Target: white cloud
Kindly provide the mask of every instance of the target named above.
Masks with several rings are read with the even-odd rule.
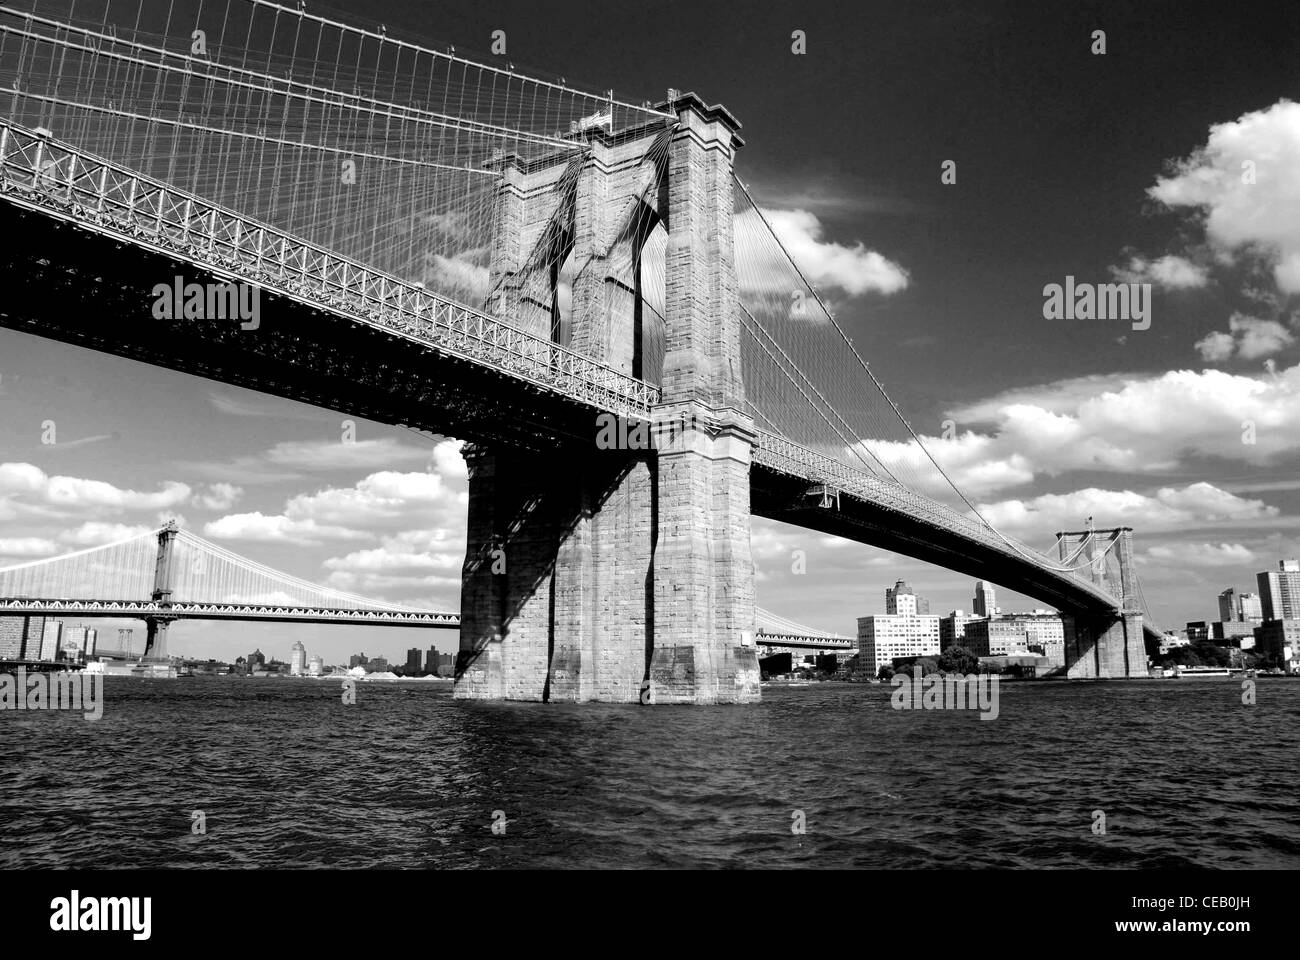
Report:
[[[1236,566],[1256,562],[1257,554],[1240,543],[1181,543],[1156,545],[1139,554],[1139,559],[1147,559],[1174,567],[1185,566],[1212,568]]]
[[[1208,273],[1206,269],[1181,256],[1167,255],[1153,261],[1137,256],[1132,257],[1126,267],[1112,267],[1111,271],[1117,280],[1130,283],[1150,283],[1162,289],[1172,290],[1204,287],[1208,282]]]
[[[66,545],[74,547],[86,547],[107,544],[155,532],[156,528],[146,526],[94,521],[88,521],[73,529],[65,531],[59,535],[59,540]]]
[[[96,513],[119,513],[129,510],[156,510],[172,508],[189,500],[192,490],[187,484],[171,481],[163,483],[158,491],[152,493],[120,488],[102,481],[64,476],[49,476],[38,467],[27,463],[0,463],[0,501],[21,497],[27,506],[41,504],[67,511],[92,511]]]
[[[228,510],[243,495],[243,489],[233,484],[221,482],[208,485],[206,492],[200,494],[196,493],[194,499],[194,504],[204,509],[219,510]]]
[[[267,516],[258,511],[226,516],[206,524],[203,531],[206,536],[218,539],[289,543],[308,545],[324,540],[349,540],[366,539],[369,535],[363,531],[353,530],[343,526],[320,524],[310,519],[294,519],[284,516]]]
[[[444,440],[419,455],[429,458],[429,472],[381,471],[369,474],[351,487],[330,487],[288,498],[280,514],[247,513],[226,516],[206,525],[204,534],[216,538],[290,543],[308,545],[328,541],[350,541],[379,543],[325,560],[326,585],[383,600],[382,592],[395,591],[403,595],[396,602],[428,605],[434,601],[429,591],[459,585],[465,548],[466,470],[458,441]],[[444,605],[453,598],[442,596]]]
[[[323,564],[330,572],[325,584],[338,589],[370,596],[391,591],[399,591],[408,596],[406,602],[416,602],[432,607],[449,604],[459,590],[466,547],[464,520],[458,524],[403,531],[385,538],[379,548],[355,551],[344,556],[330,558]],[[410,599],[413,593],[418,594],[418,601]]]
[[[1230,333],[1216,331],[1207,335],[1194,345],[1204,361],[1211,362],[1220,362],[1230,359],[1236,348],[1236,341]]]
[[[907,288],[910,275],[905,269],[859,242],[850,246],[822,239],[824,228],[816,215],[805,210],[765,210],[764,215],[796,263],[818,290],[839,290],[850,296],[859,296],[871,292],[892,294]],[[757,212],[750,209],[735,217],[736,261],[742,292],[778,293],[787,299],[799,283],[777,245],[770,240]]]
[[[489,268],[483,264],[487,256],[486,248],[456,254],[452,258],[436,253],[431,255],[424,276],[425,285],[441,295],[457,297],[468,304],[481,304],[488,294],[490,277]]]
[[[1218,362],[1230,359],[1234,354],[1242,360],[1259,359],[1278,352],[1292,345],[1296,337],[1284,326],[1276,321],[1259,319],[1236,312],[1229,320],[1229,333],[1214,332],[1197,342],[1196,347],[1205,361]]]
[[[1173,371],[1153,376],[1092,376],[1010,391],[950,412],[958,428],[952,439],[923,435],[922,441],[963,490],[980,498],[1043,477],[1084,470],[1137,474],[1173,470],[1192,456],[1213,457],[1260,466],[1300,453],[1300,364],[1270,375],[1243,376],[1219,370]],[[945,485],[914,443],[871,442],[871,450],[899,476],[915,476],[922,491],[944,495]],[[1242,443],[1243,423],[1253,423],[1255,443]]]
[[[18,538],[0,538],[0,556],[19,558],[32,558],[50,556],[58,552],[58,545],[53,541],[44,538],[34,537],[20,537]]]
[[[1202,481],[1179,488],[1165,487],[1150,495],[1127,490],[1109,490],[1092,487],[1065,494],[1047,494],[1028,499],[1014,499],[980,505],[980,514],[997,528],[1009,533],[1013,531],[1039,538],[1052,531],[1077,527],[1089,516],[1100,518],[1107,525],[1132,525],[1145,531],[1202,528],[1279,516],[1279,509],[1258,500],[1244,499]]]
[[[1211,126],[1207,143],[1179,164],[1175,175],[1159,178],[1148,194],[1168,207],[1193,209],[1203,215],[1207,239],[1224,261],[1244,252],[1262,256],[1271,265],[1278,288],[1285,293],[1300,293],[1300,104],[1283,99],[1267,108],[1248,113],[1233,121]]]

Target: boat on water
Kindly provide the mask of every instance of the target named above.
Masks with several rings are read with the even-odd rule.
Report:
[[[142,677],[157,679],[174,679],[180,676],[192,676],[192,672],[179,673],[176,667],[168,663],[156,663],[99,660],[88,662],[84,668],[84,673],[89,675]]]
[[[1211,666],[1179,666],[1174,668],[1173,678],[1230,678],[1244,675],[1245,671],[1239,668],[1235,668]]]

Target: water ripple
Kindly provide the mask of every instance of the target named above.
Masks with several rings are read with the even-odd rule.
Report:
[[[1231,683],[1006,684],[996,722],[965,712],[891,710],[887,686],[830,684],[765,690],[763,704],[746,708],[456,703],[445,688],[419,684],[364,685],[355,706],[344,706],[333,682],[217,678],[164,681],[108,677],[104,719],[92,723],[64,715],[3,714],[0,867],[320,868],[712,867],[1067,868],[1300,867],[1295,733],[1300,727],[1300,682],[1261,680],[1257,706],[1244,707]],[[204,811],[206,835],[191,832],[192,811]],[[1106,833],[1092,833],[1094,809],[1106,813]]]

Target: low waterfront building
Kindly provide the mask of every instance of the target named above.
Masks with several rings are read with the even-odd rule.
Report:
[[[1255,628],[1254,635],[1256,652],[1275,658],[1284,664],[1289,664],[1291,673],[1300,669],[1300,619],[1268,619],[1260,626]]]
[[[928,615],[885,614],[858,618],[858,645],[861,667],[874,676],[882,665],[891,664],[895,658],[923,656],[937,656],[940,652],[939,625],[940,617]]]
[[[1210,639],[1223,645],[1239,646],[1243,649],[1251,649],[1254,645],[1254,633],[1256,625],[1248,622],[1236,621],[1217,621],[1210,624]]]
[[[1172,633],[1164,633],[1160,641],[1159,650],[1160,655],[1166,655],[1172,650],[1181,647],[1189,646],[1190,642],[1185,635],[1181,635]]]
[[[990,657],[1035,654],[1046,658],[1053,667],[1065,666],[1064,625],[1059,614],[1037,610],[1032,613],[1006,614],[969,622],[966,627],[964,645],[979,657]]]

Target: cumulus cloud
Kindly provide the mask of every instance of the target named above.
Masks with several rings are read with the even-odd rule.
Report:
[[[1208,282],[1208,271],[1203,267],[1183,257],[1175,255],[1167,255],[1154,260],[1148,260],[1140,256],[1133,256],[1125,267],[1112,267],[1111,272],[1117,280],[1130,283],[1150,283],[1162,289],[1173,290],[1205,287]]]
[[[950,412],[958,428],[951,437],[922,436],[923,442],[961,489],[983,497],[1044,477],[1085,470],[1137,474],[1174,470],[1191,456],[1214,457],[1260,466],[1300,453],[1300,368],[1300,364],[1264,377],[1236,375],[1219,370],[1171,371],[1155,376],[1110,375],[1076,378],[1038,387],[1013,390]],[[927,493],[942,494],[945,486],[914,443],[871,442],[870,449],[897,474],[917,476]],[[1243,443],[1243,423],[1253,424],[1254,443]]]
[[[204,530],[205,535],[217,539],[291,543],[301,545],[312,545],[324,540],[366,539],[369,535],[365,532],[337,525],[320,524],[311,519],[294,519],[281,515],[266,515],[260,512],[228,515],[205,525]]]
[[[1157,376],[1092,376],[1012,391],[951,411],[959,429],[951,436],[923,436],[921,440],[963,491],[980,498],[1034,482],[1036,478],[1085,471],[1137,474],[1174,470],[1190,456],[1215,457],[1263,466],[1300,452],[1300,365],[1266,377],[1237,376],[1221,371],[1173,371]],[[915,443],[871,441],[870,450],[896,474],[929,495],[943,497],[951,492]],[[1254,443],[1242,443],[1243,423],[1253,423]]]
[[[418,546],[404,535],[386,538],[380,547],[353,552],[344,556],[329,558],[324,565],[330,572],[325,584],[337,589],[369,595],[385,590],[420,591],[426,595],[432,589],[460,588],[461,570],[465,555],[465,539],[463,529],[453,532],[443,531],[435,547],[431,545]]]
[[[466,547],[466,537],[463,514],[458,518],[449,514],[430,519],[429,525],[385,536],[379,547],[357,551],[325,560],[324,567],[330,571],[325,583],[333,588],[371,596],[398,590],[407,599],[403,602],[419,602],[430,607],[450,603],[459,590]]]
[[[1292,345],[1295,341],[1295,335],[1278,321],[1260,319],[1236,313],[1229,320],[1229,332],[1214,331],[1195,344],[1202,358],[1208,362],[1222,362],[1235,356],[1243,360],[1259,359],[1278,352]]]
[[[411,531],[463,530],[467,499],[465,466],[456,441],[440,441],[431,452],[421,451],[421,457],[429,457],[429,472],[382,471],[371,473],[350,487],[330,487],[289,497],[278,515],[255,512],[228,515],[205,525],[204,535],[219,539],[292,543],[305,545],[331,541],[380,541],[379,550],[401,555],[433,550],[427,534]],[[365,567],[374,570],[381,561],[374,554],[359,550],[348,563],[340,559],[327,568],[342,575]],[[357,583],[336,576],[330,585],[352,590]],[[464,548],[462,539],[459,549],[461,560]]]
[[[59,535],[59,539],[63,544],[74,547],[89,547],[112,543],[155,532],[155,528],[146,526],[94,521],[88,521],[73,529],[65,531]]]
[[[31,463],[0,463],[0,503],[7,501],[38,507],[42,505],[66,512],[91,511],[98,513],[119,513],[131,510],[153,510],[168,509],[188,501],[191,495],[191,488],[184,483],[166,482],[155,492],[144,492],[121,488],[102,481],[64,476],[50,476]]]
[[[487,252],[485,248],[459,253],[452,257],[434,253],[430,256],[424,275],[424,283],[432,290],[446,296],[453,296],[467,303],[481,304],[488,294],[490,273],[486,264]]]
[[[764,214],[790,255],[817,288],[838,290],[850,296],[859,296],[871,292],[892,294],[907,288],[909,281],[909,272],[875,251],[869,250],[860,241],[850,246],[823,239],[824,229],[816,215],[805,210],[768,210]],[[767,236],[756,211],[748,210],[736,215],[735,222],[737,245],[736,259],[742,290],[767,291],[771,283],[791,272],[778,247]],[[786,283],[780,287],[785,292]]]
[[[1132,525],[1145,531],[1202,528],[1279,516],[1279,509],[1258,500],[1241,498],[1204,481],[1181,487],[1163,487],[1151,495],[1128,490],[1110,490],[1091,487],[1064,494],[1047,494],[1027,499],[1013,499],[979,505],[981,514],[998,529],[1041,537],[1043,532],[1078,527],[1087,516],[1103,517],[1108,525]]]
[[[16,538],[0,538],[0,556],[11,558],[34,558],[50,556],[58,552],[58,545],[53,541],[38,537],[20,537]]]
[[[1256,553],[1240,543],[1194,543],[1164,544],[1153,546],[1138,555],[1137,560],[1148,560],[1173,567],[1188,566],[1211,568],[1237,566],[1256,562],[1258,558]]]
[[[208,485],[205,492],[197,493],[194,497],[194,504],[205,509],[218,510],[227,510],[244,494],[242,488],[229,483],[220,482]]]
[[[1262,257],[1270,266],[1279,289],[1285,293],[1300,293],[1300,104],[1283,99],[1270,107],[1245,114],[1236,120],[1211,126],[1207,142],[1189,157],[1177,163],[1173,174],[1160,178],[1147,194],[1167,207],[1194,211],[1203,218],[1207,239],[1224,260],[1243,254]]]

